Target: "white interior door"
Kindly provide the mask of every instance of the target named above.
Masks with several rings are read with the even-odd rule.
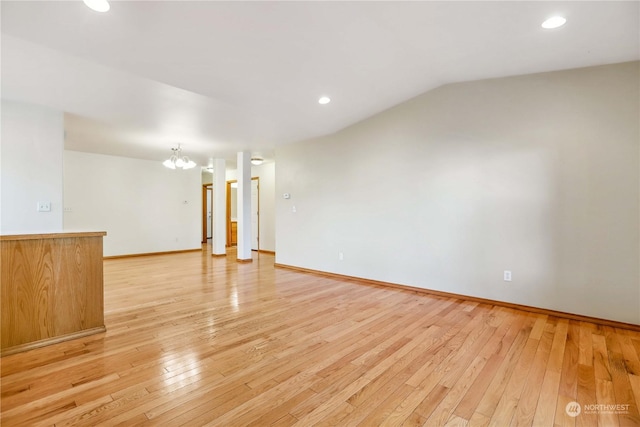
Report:
[[[259,250],[259,179],[252,179],[251,182],[251,230],[252,242],[251,246],[252,250]]]

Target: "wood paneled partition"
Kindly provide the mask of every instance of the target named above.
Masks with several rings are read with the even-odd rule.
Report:
[[[1,351],[3,356],[25,350],[104,331],[103,264],[103,237],[106,232],[85,232],[81,233],[61,233],[0,236],[1,294],[2,309],[1,316]]]

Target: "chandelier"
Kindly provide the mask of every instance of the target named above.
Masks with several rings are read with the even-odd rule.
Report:
[[[169,159],[165,160],[163,163],[164,166],[170,169],[190,169],[195,167],[196,163],[187,157],[182,155],[182,151],[180,143],[177,148],[171,148],[172,152],[173,152]]]

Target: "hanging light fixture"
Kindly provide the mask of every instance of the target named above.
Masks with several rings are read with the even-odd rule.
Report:
[[[182,156],[182,151],[180,143],[177,148],[173,148],[171,149],[173,153],[170,158],[164,161],[163,164],[166,167],[170,169],[177,169],[175,168],[184,169],[190,169],[195,167],[196,163],[191,160],[186,156]]]

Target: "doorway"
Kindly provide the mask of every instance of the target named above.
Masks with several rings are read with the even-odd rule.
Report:
[[[231,180],[227,182],[227,190],[226,195],[227,207],[226,211],[227,215],[227,246],[237,246],[237,180]],[[259,251],[259,214],[260,210],[259,205],[259,177],[251,177],[251,234],[252,236],[251,249]]]
[[[209,242],[207,240],[212,238],[213,222],[213,189],[212,184],[203,184],[202,189],[202,244]]]

